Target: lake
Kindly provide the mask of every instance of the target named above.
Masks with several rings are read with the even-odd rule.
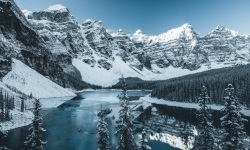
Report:
[[[110,133],[110,139],[111,149],[114,150],[117,144],[117,138],[118,137],[114,136],[116,124],[115,122],[118,118],[118,111],[120,110],[119,101],[117,95],[121,93],[121,91],[109,90],[98,90],[94,91],[85,91],[78,94],[79,98],[72,100],[70,100],[63,104],[58,108],[54,108],[44,109],[42,113],[43,115],[43,127],[47,130],[43,135],[43,139],[48,142],[44,147],[45,150],[97,150],[96,141],[96,126],[98,121],[98,117],[96,115],[100,110],[102,104],[103,109],[110,108],[114,111],[108,116],[109,131]],[[30,126],[18,128],[10,131],[9,132],[8,136],[0,141],[0,145],[4,145],[9,148],[13,150],[24,150],[28,148],[23,145],[24,140],[30,132],[28,130]],[[159,150],[177,150],[166,143],[159,142],[161,141],[152,140],[148,142],[152,149]],[[133,101],[129,104],[134,105],[140,103],[136,101],[141,97],[146,95],[151,92],[145,91],[130,91],[128,92],[130,99]],[[112,119],[114,115],[115,119]]]

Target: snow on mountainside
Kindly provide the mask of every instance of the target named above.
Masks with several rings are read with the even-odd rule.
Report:
[[[78,58],[77,59],[73,59],[73,65],[81,72],[82,78],[85,81],[92,84],[97,84],[101,86],[106,87],[111,86],[117,83],[122,76],[127,77],[138,77],[144,80],[163,80],[167,78],[172,78],[200,72],[208,70],[206,66],[202,66],[199,70],[195,70],[191,71],[187,69],[175,68],[171,66],[172,67],[164,68],[159,68],[155,65],[152,66],[152,68],[155,68],[154,72],[151,71],[146,68],[143,68],[143,70],[139,70],[136,68],[122,61],[120,57],[116,56],[114,62],[112,62],[112,67],[109,71],[99,66],[96,66],[92,67],[82,61],[82,59]],[[212,67],[216,68],[220,68],[224,66],[217,66],[216,64],[212,64]]]
[[[121,76],[130,77],[138,77],[145,80],[156,80],[165,79],[202,71],[215,68],[227,66],[228,62],[221,62],[217,55],[213,50],[216,45],[220,46],[219,42],[226,39],[227,45],[230,45],[229,49],[235,49],[229,41],[235,37],[239,37],[237,33],[222,26],[219,26],[205,37],[199,37],[199,36],[190,24],[184,24],[180,27],[168,31],[156,36],[150,36],[143,34],[141,30],[138,30],[130,36],[128,35],[121,29],[116,32],[109,34],[103,26],[101,21],[96,21],[89,19],[80,25],[78,25],[73,18],[74,27],[71,25],[66,27],[67,30],[60,30],[65,27],[67,19],[63,22],[54,20],[52,24],[45,22],[46,18],[42,21],[35,16],[35,14],[40,14],[44,11],[34,13],[27,19],[33,24],[39,24],[53,28],[53,30],[49,29],[50,37],[56,34],[62,44],[62,50],[64,45],[71,45],[71,47],[65,49],[73,56],[72,63],[80,72],[83,80],[89,83],[104,86],[109,86],[116,83]],[[55,5],[46,10],[54,10],[50,13],[61,13],[56,10],[67,10],[67,17],[61,16],[65,18],[72,15],[70,15],[68,10],[65,6]],[[69,37],[68,44],[62,43],[67,36],[63,36],[64,32],[68,32],[72,35],[69,30],[74,30],[74,35]],[[241,52],[236,55],[243,57],[248,56],[248,53]],[[240,63],[248,63],[245,61],[240,61],[235,59],[234,64],[228,63],[232,65]],[[39,26],[38,31],[44,34],[48,29],[44,27],[43,31]],[[79,47],[75,44],[70,44],[76,41],[83,42]],[[214,47],[208,48],[212,42]],[[80,35],[81,34],[82,38],[75,38]],[[226,52],[231,50],[226,50],[222,49],[222,51]],[[223,38],[225,37],[231,36],[233,38]],[[75,49],[75,51],[69,50],[71,49]],[[245,42],[241,47],[247,43]],[[99,75],[102,74],[101,78]],[[120,65],[124,67],[119,67]]]
[[[60,4],[55,4],[57,5],[52,5],[45,10],[46,11],[52,12],[50,11],[54,12],[52,11],[66,12],[69,10],[64,6]]]
[[[131,36],[131,40],[135,42],[135,43],[139,43],[140,42],[144,43],[148,42],[149,38],[150,37],[144,34],[143,33],[140,29],[138,30]]]
[[[34,64],[37,71],[49,77],[59,84],[71,88],[82,89],[84,81],[93,84],[104,86],[109,86],[116,83],[123,74],[126,77],[138,77],[145,80],[153,80],[166,79],[179,76],[211,69],[249,63],[250,59],[250,36],[246,35],[241,35],[220,25],[204,37],[200,37],[191,25],[186,23],[176,29],[172,29],[159,35],[151,36],[144,34],[141,30],[137,30],[134,34],[129,35],[120,29],[112,34],[108,33],[101,21],[87,20],[80,25],[71,14],[67,7],[57,4],[38,12],[23,11],[24,15],[20,15],[20,11],[13,5],[16,11],[19,15],[20,23],[24,24],[36,32],[31,35],[32,39],[36,39],[37,43],[41,43],[41,46],[36,46],[39,44],[34,44],[25,37],[29,31],[25,32],[15,29],[24,35],[21,39],[27,45],[23,46],[15,36],[11,36],[11,40],[4,35],[14,35],[15,33],[9,33],[7,29],[8,33],[0,34],[0,37],[5,40],[2,47],[6,50],[9,44],[9,48],[20,53],[22,47],[28,48],[34,55],[36,51],[30,49],[30,45],[36,48],[43,47],[46,52],[44,55],[55,61],[51,67],[47,67],[47,60],[40,64],[36,63],[37,57],[41,58],[45,56],[29,57],[31,54],[25,54],[21,60],[33,68]],[[56,77],[53,76],[55,67],[58,73]],[[10,23],[7,27],[16,27]],[[18,43],[14,46],[8,43]],[[39,68],[42,64],[43,68]]]
[[[149,40],[151,40],[156,43],[157,42],[161,42],[159,43],[166,42],[177,39],[182,38],[184,38],[188,40],[192,40],[192,39],[196,38],[197,34],[198,33],[195,33],[191,25],[187,23],[185,24],[182,25],[182,26],[175,29],[172,29],[166,32],[156,36],[153,36],[149,37]]]
[[[29,96],[32,92],[32,95],[36,98],[44,98],[65,97],[72,97],[76,96],[75,94],[70,91],[67,90],[53,82],[48,79],[29,67],[24,64],[20,61],[14,59],[13,62],[12,69],[7,75],[3,77],[2,82],[7,85],[13,87],[14,87],[19,91]]]

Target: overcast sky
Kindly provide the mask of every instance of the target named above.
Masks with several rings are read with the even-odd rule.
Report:
[[[87,19],[100,20],[102,21],[105,28],[114,30],[121,29],[125,30],[128,33],[132,33],[139,29],[141,29],[145,34],[154,35],[159,34],[173,28],[178,27],[185,23],[190,23],[202,37],[212,30],[219,24],[221,24],[242,34],[250,34],[250,0],[15,0],[15,1],[21,9],[27,9],[33,11],[41,11],[54,4],[61,4],[68,7],[71,13],[76,19],[80,23]]]

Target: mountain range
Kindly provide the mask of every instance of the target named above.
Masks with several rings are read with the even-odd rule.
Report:
[[[121,77],[137,77],[146,80],[162,80],[212,69],[230,66],[246,64],[250,63],[250,35],[242,35],[235,31],[220,25],[206,35],[201,37],[190,24],[184,24],[179,27],[154,36],[144,34],[140,29],[132,34],[127,34],[121,29],[115,32],[111,33],[103,26],[102,21],[89,19],[79,24],[70,13],[68,8],[59,4],[53,5],[42,11],[37,12],[33,12],[26,10],[20,10],[13,0],[0,0],[0,65],[1,67],[0,78],[4,78],[12,69],[12,64],[18,60],[52,81],[63,87],[78,90],[96,85],[106,87],[111,86],[117,83]]]

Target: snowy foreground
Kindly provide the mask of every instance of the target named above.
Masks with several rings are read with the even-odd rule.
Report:
[[[170,101],[162,99],[154,98],[155,97],[150,97],[150,95],[146,95],[148,96],[142,97],[139,99],[142,101],[146,101],[152,103],[165,105],[172,106],[180,107],[185,108],[191,108],[198,109],[200,108],[198,103],[188,103],[182,102]],[[216,105],[212,104],[214,105],[207,105],[213,110],[220,110],[225,106],[220,105]],[[249,116],[250,118],[250,110],[244,109],[241,110],[241,111],[245,116]]]
[[[58,85],[42,75],[37,72],[20,61],[13,59],[12,69],[7,75],[3,77],[2,82],[0,82],[0,87],[9,94],[15,97],[15,109],[10,112],[13,118],[11,121],[7,121],[0,124],[0,131],[5,131],[24,126],[31,124],[34,116],[32,112],[29,110],[33,108],[33,103],[34,99],[25,100],[26,111],[22,112],[20,110],[21,101],[20,97],[24,94],[29,96],[31,93],[34,98],[39,98],[43,108],[57,107],[66,101],[76,96],[73,92]]]
[[[25,101],[25,105],[27,109],[23,112],[20,111],[20,107],[21,101],[19,100],[14,102],[17,103],[18,103],[15,109],[10,111],[11,116],[13,117],[12,120],[4,122],[0,122],[0,131],[6,131],[20,127],[26,126],[32,123],[34,117],[33,112],[29,109],[33,109],[33,107],[34,99],[29,99]],[[69,100],[73,97],[66,97],[64,98],[56,98],[44,99],[40,99],[41,105],[42,103],[42,108],[51,108],[56,107],[60,105],[68,100]]]
[[[31,125],[34,116],[32,112],[30,111],[21,112],[15,109],[9,113],[13,114],[12,115],[13,119],[9,121],[4,122],[2,123],[3,122],[0,123],[1,127],[0,126],[0,131],[6,131],[20,127],[29,125],[30,123]]]

